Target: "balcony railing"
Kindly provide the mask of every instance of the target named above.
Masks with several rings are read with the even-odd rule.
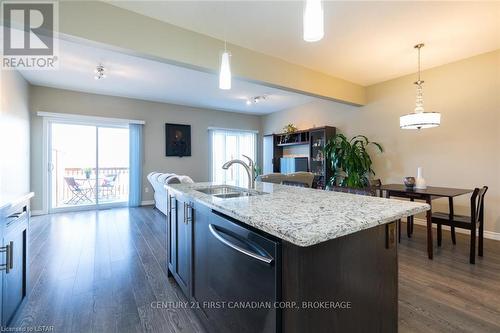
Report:
[[[127,201],[129,192],[129,168],[125,167],[103,167],[98,169],[98,173],[96,177],[96,168],[92,168],[88,178],[83,168],[64,168],[58,172],[56,167],[56,173],[54,178],[55,184],[55,196],[58,208],[68,204],[95,204],[96,194],[100,203],[109,202]],[[87,191],[86,194],[87,199],[78,200],[78,203],[75,203],[75,191],[68,183],[67,177],[73,178],[76,183]],[[114,181],[110,182],[108,181],[114,179]]]

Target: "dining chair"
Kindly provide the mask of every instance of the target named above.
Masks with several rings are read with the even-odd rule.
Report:
[[[380,179],[374,179],[370,181],[370,187],[374,189],[376,194],[376,196],[382,196],[380,192],[381,191],[380,188],[382,185],[382,183]]]
[[[432,222],[437,224],[438,230],[438,244],[441,244],[441,229],[442,225],[446,225],[452,227],[452,239],[455,239],[454,228],[460,228],[470,230],[470,263],[475,265],[475,260],[476,254],[475,250],[476,244],[476,230],[479,229],[478,236],[478,255],[482,257],[483,255],[484,227],[484,197],[489,187],[485,186],[481,188],[475,188],[470,199],[470,207],[471,211],[470,216],[454,215],[451,217],[449,213],[441,212],[434,212],[432,215]]]
[[[383,197],[383,191],[380,189],[382,185],[382,183],[381,179],[374,179],[370,181],[370,186],[374,192],[376,197]],[[397,224],[398,234],[398,244],[401,240],[401,219],[399,219]],[[409,226],[411,221],[412,222],[413,217],[408,217],[407,220]]]

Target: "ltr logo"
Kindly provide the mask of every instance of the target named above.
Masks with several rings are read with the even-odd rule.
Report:
[[[4,24],[3,33],[3,56],[50,56],[54,54],[54,3],[48,3],[32,2],[34,3],[18,2],[14,3],[6,1],[3,5],[3,20]]]

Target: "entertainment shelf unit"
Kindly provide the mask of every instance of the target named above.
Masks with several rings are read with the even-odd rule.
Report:
[[[328,126],[320,127],[297,131],[293,133],[289,134],[284,133],[265,135],[263,139],[263,174],[276,173],[280,173],[280,158],[284,157],[284,150],[292,147],[307,146],[308,167],[308,171],[313,172],[315,176],[314,186],[318,188],[324,188],[327,182],[332,175],[332,171],[330,165],[324,156],[323,151],[326,142],[335,135],[336,131],[335,127]]]

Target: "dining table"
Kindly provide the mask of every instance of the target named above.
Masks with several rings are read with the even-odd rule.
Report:
[[[443,198],[448,198],[449,208],[449,215],[450,221],[453,219],[454,211],[453,199],[458,196],[465,195],[474,191],[471,189],[465,189],[445,187],[439,187],[429,186],[424,189],[411,188],[411,189],[402,184],[387,184],[379,186],[379,190],[380,196],[388,198],[393,197],[406,198],[412,201],[416,200],[420,200],[424,201],[431,206],[431,209],[426,212],[427,242],[428,259],[433,259],[433,248],[432,225],[432,200]],[[413,223],[408,223],[407,228],[408,237],[411,237],[412,230],[411,229]],[[452,228],[451,226],[453,239],[455,235],[453,225]],[[441,228],[438,228],[438,233],[441,233]],[[409,218],[409,222],[412,221],[413,217]],[[437,239],[441,239],[440,234]]]

